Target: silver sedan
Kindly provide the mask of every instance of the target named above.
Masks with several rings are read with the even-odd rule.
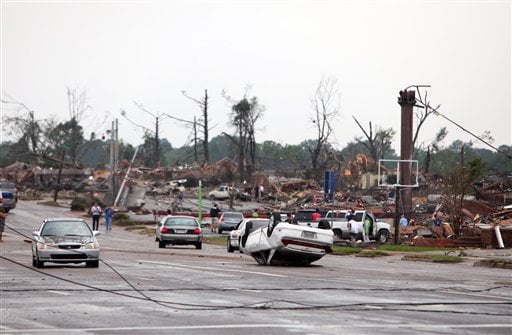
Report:
[[[203,234],[199,222],[194,217],[188,216],[166,216],[157,224],[155,240],[159,243],[159,248],[165,248],[167,244],[176,245],[185,245],[190,244],[195,245],[196,249],[202,249],[202,244]]]
[[[39,230],[32,233],[32,262],[33,266],[40,268],[44,267],[44,262],[61,263],[80,263],[85,262],[87,267],[99,267],[99,262],[100,248],[96,237],[100,233],[97,231],[92,231],[85,220],[77,218],[48,218],[43,220]]]

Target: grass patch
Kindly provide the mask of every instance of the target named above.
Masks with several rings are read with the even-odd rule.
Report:
[[[378,257],[386,256],[390,256],[390,254],[384,251],[380,250],[362,250],[362,251],[356,254],[355,256],[358,257],[367,257],[371,258]]]
[[[356,254],[360,253],[362,249],[360,248],[349,246],[344,246],[334,245],[333,248],[333,252],[334,254],[343,255],[349,255]]]
[[[206,243],[218,245],[225,245],[227,241],[227,236],[206,236],[205,234],[204,238],[204,242]]]
[[[418,246],[402,245],[387,244],[383,244],[378,247],[378,250],[387,251],[411,252],[418,252],[439,251],[449,251],[456,250],[457,248],[435,247]]]
[[[125,226],[125,230],[130,231],[136,231],[140,234],[147,235],[155,235],[155,228],[154,226],[150,226],[139,224],[135,224],[131,225]]]
[[[401,259],[403,260],[416,261],[423,261],[439,263],[458,263],[463,261],[463,258],[459,256],[442,255],[436,254],[412,254],[410,255],[406,255]]]

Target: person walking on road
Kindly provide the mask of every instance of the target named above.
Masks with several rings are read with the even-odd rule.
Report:
[[[113,212],[112,208],[109,205],[105,210],[105,217],[106,231],[108,231],[112,230],[112,226]]]
[[[99,203],[95,202],[90,209],[90,212],[92,216],[92,230],[95,231],[99,230],[99,222],[102,212],[102,208],[97,204]]]

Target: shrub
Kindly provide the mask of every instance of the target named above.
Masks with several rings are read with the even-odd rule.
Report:
[[[74,211],[84,211],[89,208],[89,204],[85,198],[76,196],[72,198],[71,206],[71,210]]]

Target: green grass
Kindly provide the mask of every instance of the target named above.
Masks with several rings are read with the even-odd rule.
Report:
[[[206,243],[218,245],[225,245],[227,241],[227,236],[204,236],[204,242]]]
[[[449,251],[457,249],[457,248],[435,247],[417,246],[403,245],[383,244],[378,247],[379,250],[386,251],[412,252],[417,252],[438,251]]]
[[[132,231],[136,231],[140,234],[147,235],[154,235],[155,233],[155,227],[153,226],[149,226],[141,224],[134,224],[132,225],[124,226],[125,230]]]
[[[334,245],[333,248],[333,253],[338,254],[346,255],[350,255],[360,253],[362,249],[360,248],[353,247],[349,246],[344,246]]]
[[[425,261],[439,263],[455,263],[462,262],[463,258],[459,256],[442,255],[436,254],[412,254],[410,255],[406,255],[401,259],[403,260],[418,261]]]

